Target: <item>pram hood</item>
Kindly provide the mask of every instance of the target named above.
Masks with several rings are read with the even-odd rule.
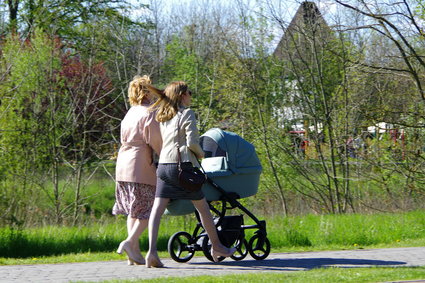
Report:
[[[262,167],[253,145],[245,140],[237,134],[219,129],[220,128],[212,128],[203,134],[200,138],[201,147],[202,147],[206,154],[205,158],[202,163],[203,166],[208,175],[212,177],[217,176],[224,176],[232,174],[258,174],[262,172]]]

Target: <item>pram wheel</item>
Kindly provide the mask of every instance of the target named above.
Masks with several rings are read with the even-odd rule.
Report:
[[[188,233],[183,231],[180,231],[171,236],[168,242],[168,251],[173,260],[177,262],[186,262],[190,260],[194,255],[195,251],[193,246],[191,243],[192,236]]]
[[[202,245],[202,250],[206,258],[211,261],[214,262],[214,260],[212,256],[211,255],[211,247],[212,245],[210,241],[209,242],[209,237],[206,235],[203,240]],[[220,262],[224,260],[226,258],[221,256],[219,257],[218,258],[219,263]]]
[[[247,255],[248,253],[247,242],[244,237],[243,239],[236,240],[238,241],[232,246],[235,247],[237,249],[235,253],[231,256],[232,259],[238,261],[244,259]]]
[[[250,240],[248,244],[248,250],[250,254],[253,258],[257,260],[261,260],[266,259],[270,252],[270,243],[267,237],[265,237],[260,234],[255,234]]]

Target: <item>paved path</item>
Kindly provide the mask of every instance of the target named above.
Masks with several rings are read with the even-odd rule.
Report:
[[[309,252],[299,253],[272,253],[266,260],[256,261],[249,256],[241,261],[234,261],[230,259],[226,259],[220,263],[212,263],[204,257],[196,257],[187,263],[177,263],[170,259],[162,259],[167,268],[158,269],[154,268],[149,269],[142,266],[127,266],[125,261],[117,261],[59,264],[0,266],[0,282],[55,282],[88,281],[98,281],[116,279],[144,279],[160,277],[165,277],[207,275],[222,275],[234,273],[261,272],[289,272],[329,266],[346,267],[391,266],[425,266],[425,246],[415,248],[401,248],[385,249],[338,251]]]

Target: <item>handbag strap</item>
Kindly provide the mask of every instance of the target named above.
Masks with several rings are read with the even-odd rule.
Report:
[[[178,156],[178,166],[179,172],[181,169],[181,156],[179,142],[179,138],[178,140],[179,135],[179,131],[180,127],[179,124],[180,120],[179,111],[177,111],[177,116],[176,133],[175,138],[177,139],[176,144],[175,142],[177,148]]]

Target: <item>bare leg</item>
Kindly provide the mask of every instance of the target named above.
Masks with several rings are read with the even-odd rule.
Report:
[[[134,224],[128,227],[128,231],[128,236],[126,240],[130,242],[131,247],[136,251],[140,253],[140,248],[139,241],[140,237],[143,232],[148,226],[148,219],[138,219],[132,218],[132,221],[130,221]]]
[[[135,226],[135,223],[140,220],[136,219],[138,218],[133,218],[130,216],[128,216],[127,221],[127,229],[128,235],[127,240],[131,242],[131,245],[134,250],[140,252],[139,241],[137,241],[133,238],[135,237],[140,238],[140,236],[146,228],[147,226],[148,220],[146,220],[146,222],[145,227],[141,230],[143,231],[132,231]],[[136,235],[132,235],[135,233]],[[140,225],[140,224],[141,223],[137,224]]]
[[[130,236],[131,232],[131,231],[133,228],[134,224],[136,220],[136,218],[133,218],[129,215],[128,214],[127,221],[127,231],[128,237]],[[129,257],[128,260],[128,265],[133,265],[134,263]]]
[[[160,224],[160,220],[169,202],[169,198],[160,198],[156,197],[153,205],[149,221],[149,250],[146,256],[146,267],[162,267],[163,265],[160,260],[157,253],[157,244],[158,232]]]
[[[204,198],[200,200],[192,200],[192,202],[198,211],[199,212],[202,224],[206,231],[212,244],[211,252],[215,261],[216,261],[217,256],[229,256],[236,252],[234,248],[230,249],[226,247],[220,242],[214,222],[208,204]]]
[[[128,236],[126,240],[130,243],[131,248],[136,254],[140,254],[140,247],[139,240],[141,235],[148,225],[148,219],[141,219],[131,218],[130,220],[128,219],[127,223],[130,224],[127,228],[128,228]],[[141,256],[142,257],[138,257],[138,263],[145,264],[143,257]],[[143,261],[139,260],[143,259]]]
[[[133,218],[129,215],[128,214],[127,221],[127,231],[129,236],[131,233],[131,231],[136,220],[138,219],[134,218]]]
[[[127,225],[128,235],[127,239],[121,242],[117,252],[121,254],[124,250],[128,256],[128,265],[132,265],[133,263],[142,265],[145,264],[145,260],[141,254],[139,244],[139,240],[141,233],[145,230],[148,225],[148,219],[139,219],[128,217],[127,220]]]

